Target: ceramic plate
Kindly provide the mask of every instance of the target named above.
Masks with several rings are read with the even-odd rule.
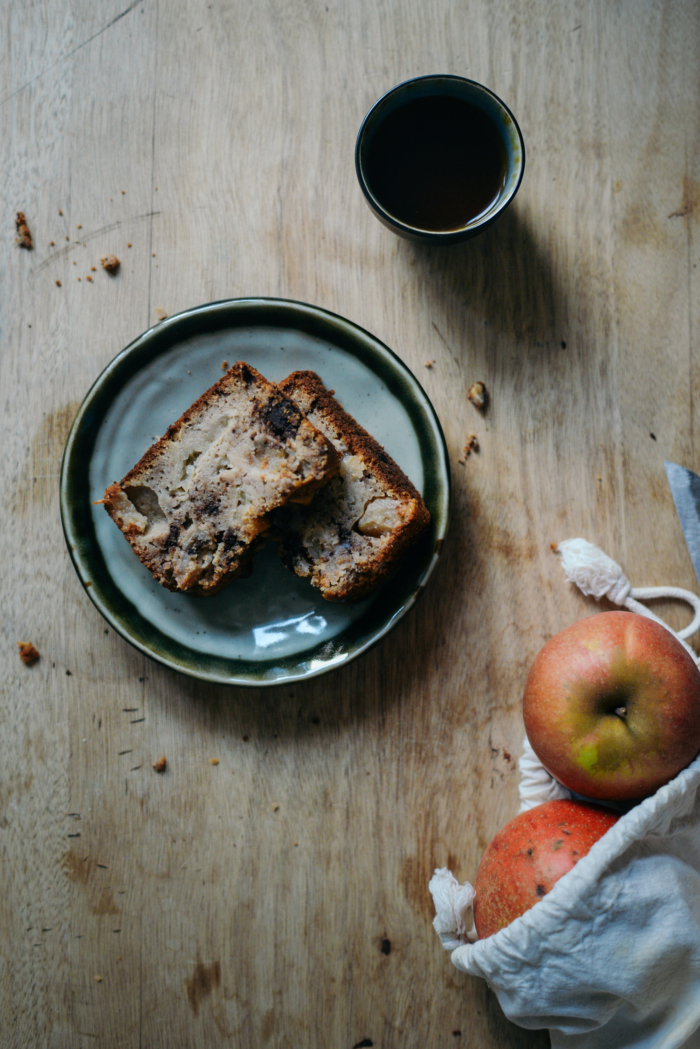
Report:
[[[125,348],[102,373],[88,393],[74,421],[64,453],[61,475],[61,509],[64,531],[76,571],[96,607],[119,634],[151,658],[196,678],[237,685],[271,685],[317,675],[354,659],[386,634],[412,606],[435,565],[448,523],[450,484],[448,459],[440,424],[422,387],[398,357],[372,335],[339,316],[308,305],[275,299],[239,299],[204,305],[164,320]],[[392,577],[371,598],[353,606],[326,602],[310,584],[285,569],[271,543],[256,557],[253,574],[209,598],[170,593],[153,579],[102,507],[93,505],[108,485],[124,476],[153,442],[202,393],[222,376],[222,365],[247,360],[269,380],[279,381],[296,369],[314,369],[352,415],[384,446],[422,493],[431,513],[431,528]]]

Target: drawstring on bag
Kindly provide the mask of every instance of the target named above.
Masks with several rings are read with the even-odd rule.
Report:
[[[696,665],[700,665],[700,659],[684,640],[700,629],[700,598],[688,590],[672,587],[633,588],[625,576],[620,566],[597,547],[582,538],[573,538],[552,546],[554,552],[560,555],[563,568],[568,582],[573,582],[586,595],[592,596],[599,600],[605,597],[613,603],[650,618],[663,626],[677,638],[692,657]],[[669,598],[681,600],[691,605],[695,613],[690,625],[677,632],[640,602],[660,598]]]

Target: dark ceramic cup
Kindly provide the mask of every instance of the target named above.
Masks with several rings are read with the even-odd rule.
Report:
[[[423,243],[444,244],[470,239],[491,224],[511,202],[522,181],[525,162],[524,140],[513,114],[493,92],[471,80],[448,74],[423,76],[402,83],[381,97],[367,113],[358,133],[355,154],[356,171],[360,185],[371,210],[388,229],[402,237]]]

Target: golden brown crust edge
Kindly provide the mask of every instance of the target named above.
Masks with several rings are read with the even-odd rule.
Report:
[[[412,496],[422,508],[421,517],[426,525],[431,518],[421,495],[409,479],[376,439],[365,430],[342,406],[334,397],[334,391],[327,390],[318,374],[310,370],[301,370],[292,373],[277,385],[295,403],[305,415],[316,409],[337,433],[338,439],[343,441],[351,454],[358,454],[361,458],[370,460],[376,473],[389,489]]]

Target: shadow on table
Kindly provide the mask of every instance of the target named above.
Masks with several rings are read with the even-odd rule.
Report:
[[[559,354],[571,324],[571,310],[567,292],[557,277],[557,258],[552,246],[547,247],[516,207],[512,207],[481,235],[467,242],[445,247],[438,247],[402,242],[399,257],[413,272],[413,294],[422,295],[428,302],[432,315],[454,328],[455,324],[477,329],[485,325],[491,334],[507,336],[512,344],[545,359],[551,351]],[[432,326],[456,359],[457,355],[442,332],[442,325],[438,319]]]

